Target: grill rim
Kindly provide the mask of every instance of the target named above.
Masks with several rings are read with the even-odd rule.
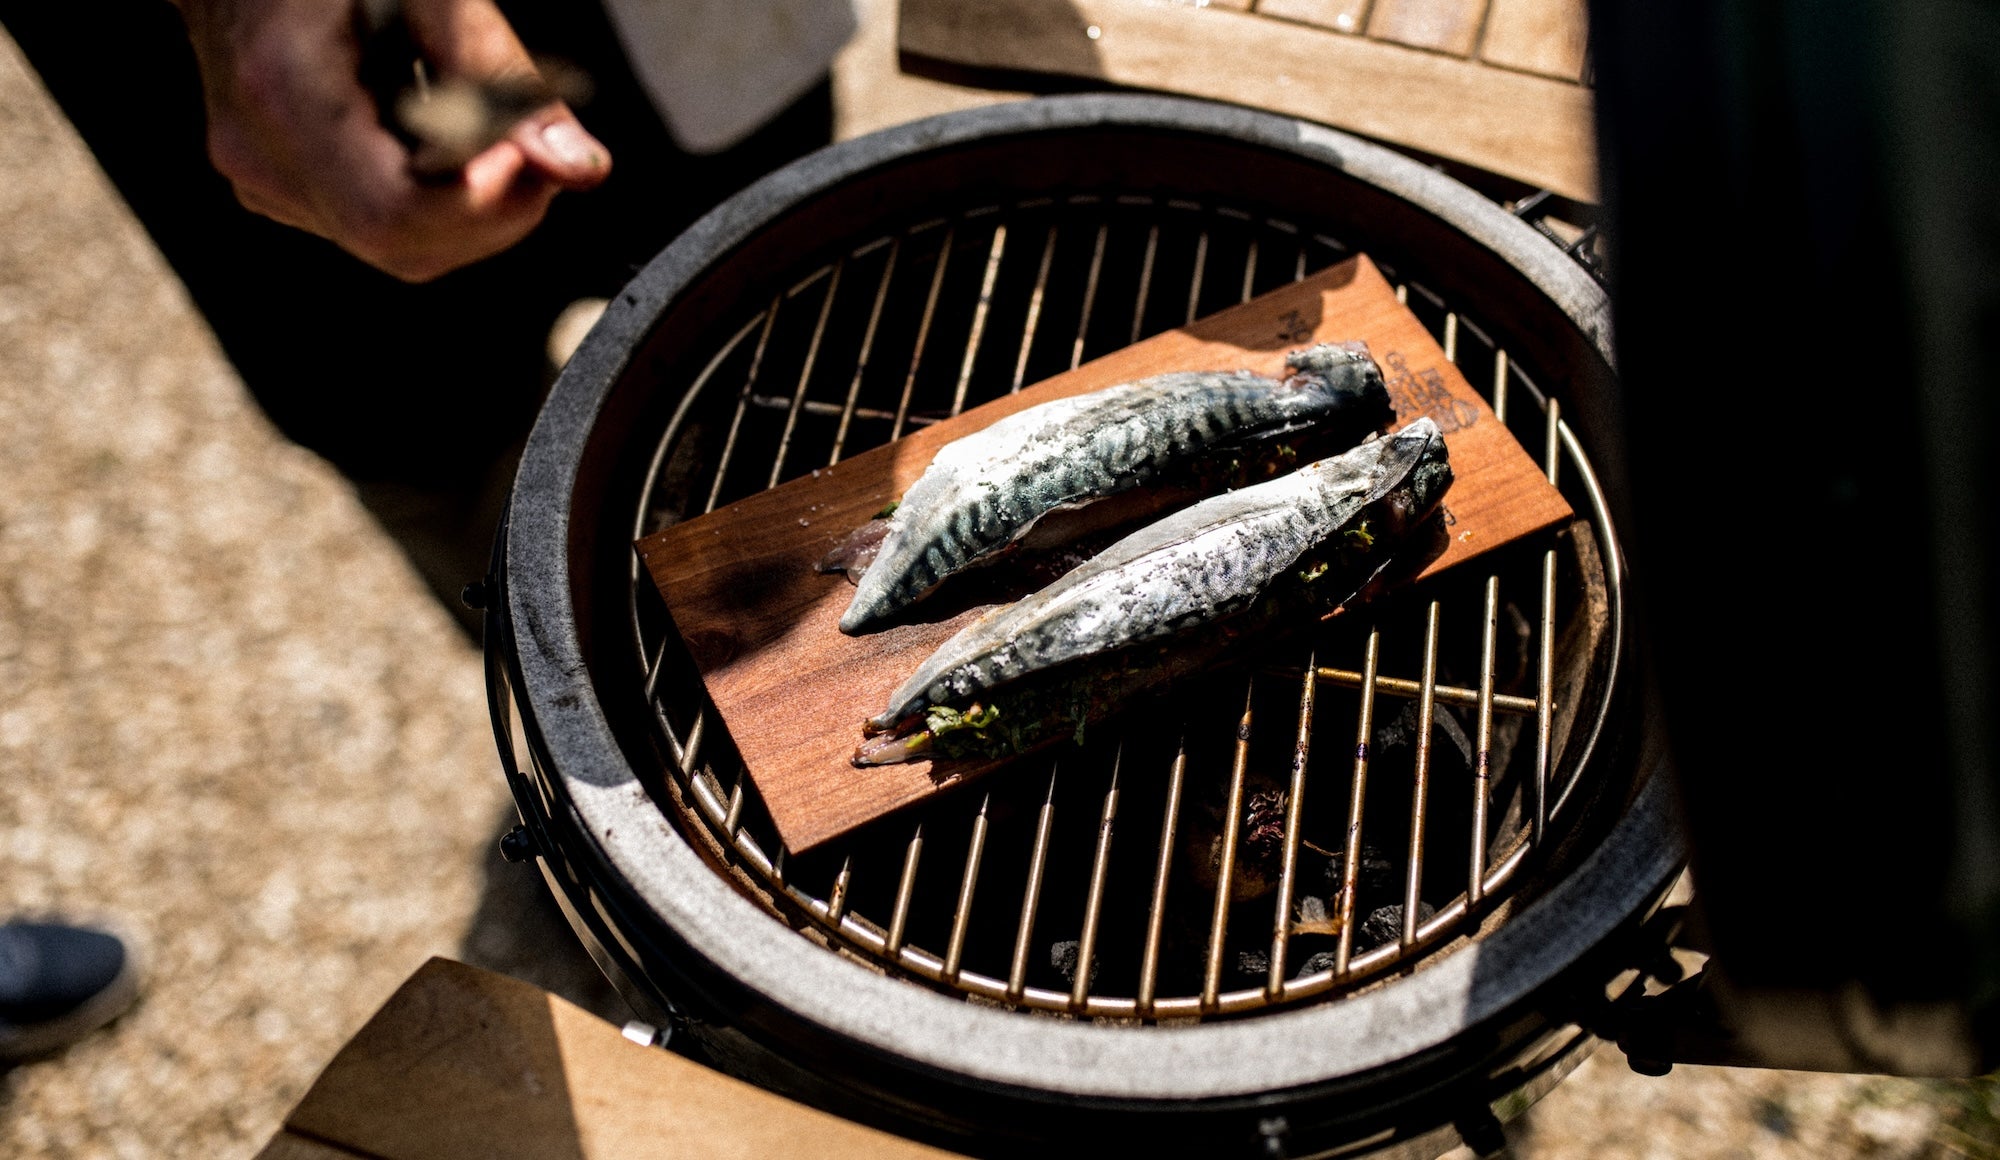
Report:
[[[559,379],[529,440],[513,492],[500,577],[516,688],[549,805],[568,812],[602,864],[714,971],[814,1028],[921,1068],[1031,1093],[1051,1091],[1117,1102],[1237,1099],[1346,1080],[1438,1048],[1547,982],[1661,895],[1684,859],[1658,768],[1640,768],[1645,784],[1620,820],[1583,862],[1491,937],[1435,962],[1421,973],[1426,986],[1392,985],[1320,1006],[1192,1027],[1109,1029],[986,1009],[873,973],[815,946],[738,894],[673,830],[624,757],[583,660],[576,609],[570,512],[584,448],[604,402],[668,303],[764,226],[839,184],[922,152],[994,139],[1115,128],[1210,134],[1330,166],[1401,199],[1491,251],[1544,293],[1612,365],[1608,300],[1592,278],[1532,228],[1460,184],[1396,154],[1324,127],[1264,113],[1174,98],[1097,94],[1000,105],[916,122],[825,150],[767,177],[710,213],[664,251],[620,294]],[[1434,1001],[1438,992],[1465,996],[1455,1013]]]

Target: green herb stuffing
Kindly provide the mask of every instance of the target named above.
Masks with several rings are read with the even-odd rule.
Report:
[[[964,712],[941,706],[935,706],[926,711],[926,729],[935,737],[940,737],[962,730],[983,731],[995,723],[1001,715],[998,706],[975,704]]]
[[[1037,682],[1003,691],[962,711],[946,707],[933,707],[925,711],[925,728],[915,736],[926,737],[933,752],[943,758],[1003,758],[1029,751],[1058,730],[1073,727],[1075,740],[1081,743],[1085,723],[1094,710],[1101,713],[1110,707],[1097,702],[1095,695],[1100,684],[1116,675],[1106,670],[1063,682]]]
[[[880,510],[874,518],[879,519],[887,519],[894,515],[900,506],[900,501],[891,501]]]
[[[950,758],[1006,756],[1025,748],[1019,735],[1021,723],[1010,712],[1008,723],[1001,725],[1002,711],[998,703],[975,703],[963,711],[943,706],[933,706],[925,712],[925,727],[917,736],[926,738],[930,749],[940,756]]]

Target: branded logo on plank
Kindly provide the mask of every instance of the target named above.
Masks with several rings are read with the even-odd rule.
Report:
[[[1448,434],[1471,427],[1478,421],[1478,411],[1473,404],[1454,395],[1447,386],[1441,373],[1433,367],[1413,370],[1400,352],[1390,351],[1382,359],[1386,388],[1393,408],[1401,421],[1408,422],[1420,416],[1429,416],[1444,434]]]

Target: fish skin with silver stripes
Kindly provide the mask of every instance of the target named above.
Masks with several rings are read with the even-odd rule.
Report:
[[[892,510],[851,535],[819,564],[821,572],[845,571],[858,587],[838,627],[851,636],[878,627],[939,588],[948,578],[1016,546],[1045,516],[1189,474],[1202,464],[1295,436],[1327,437],[1345,447],[1385,425],[1392,415],[1379,368],[1362,342],[1319,345],[1290,354],[1284,380],[1246,372],[1170,372],[1028,408],[945,446]]]
[[[1133,697],[1225,657],[1238,641],[1310,622],[1408,567],[1453,478],[1443,437],[1431,419],[1421,417],[1404,428],[1269,482],[1212,497],[1134,532],[1041,591],[981,616],[945,642],[889,698],[886,709],[866,722],[854,764],[867,766],[941,757],[1005,757],[1057,740],[1111,714]]]

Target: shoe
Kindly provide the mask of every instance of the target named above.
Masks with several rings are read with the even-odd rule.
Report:
[[[137,972],[131,955],[119,938],[99,931],[64,925],[14,921],[0,927],[0,1060],[18,1061],[59,1051],[122,1014],[137,998]]]

